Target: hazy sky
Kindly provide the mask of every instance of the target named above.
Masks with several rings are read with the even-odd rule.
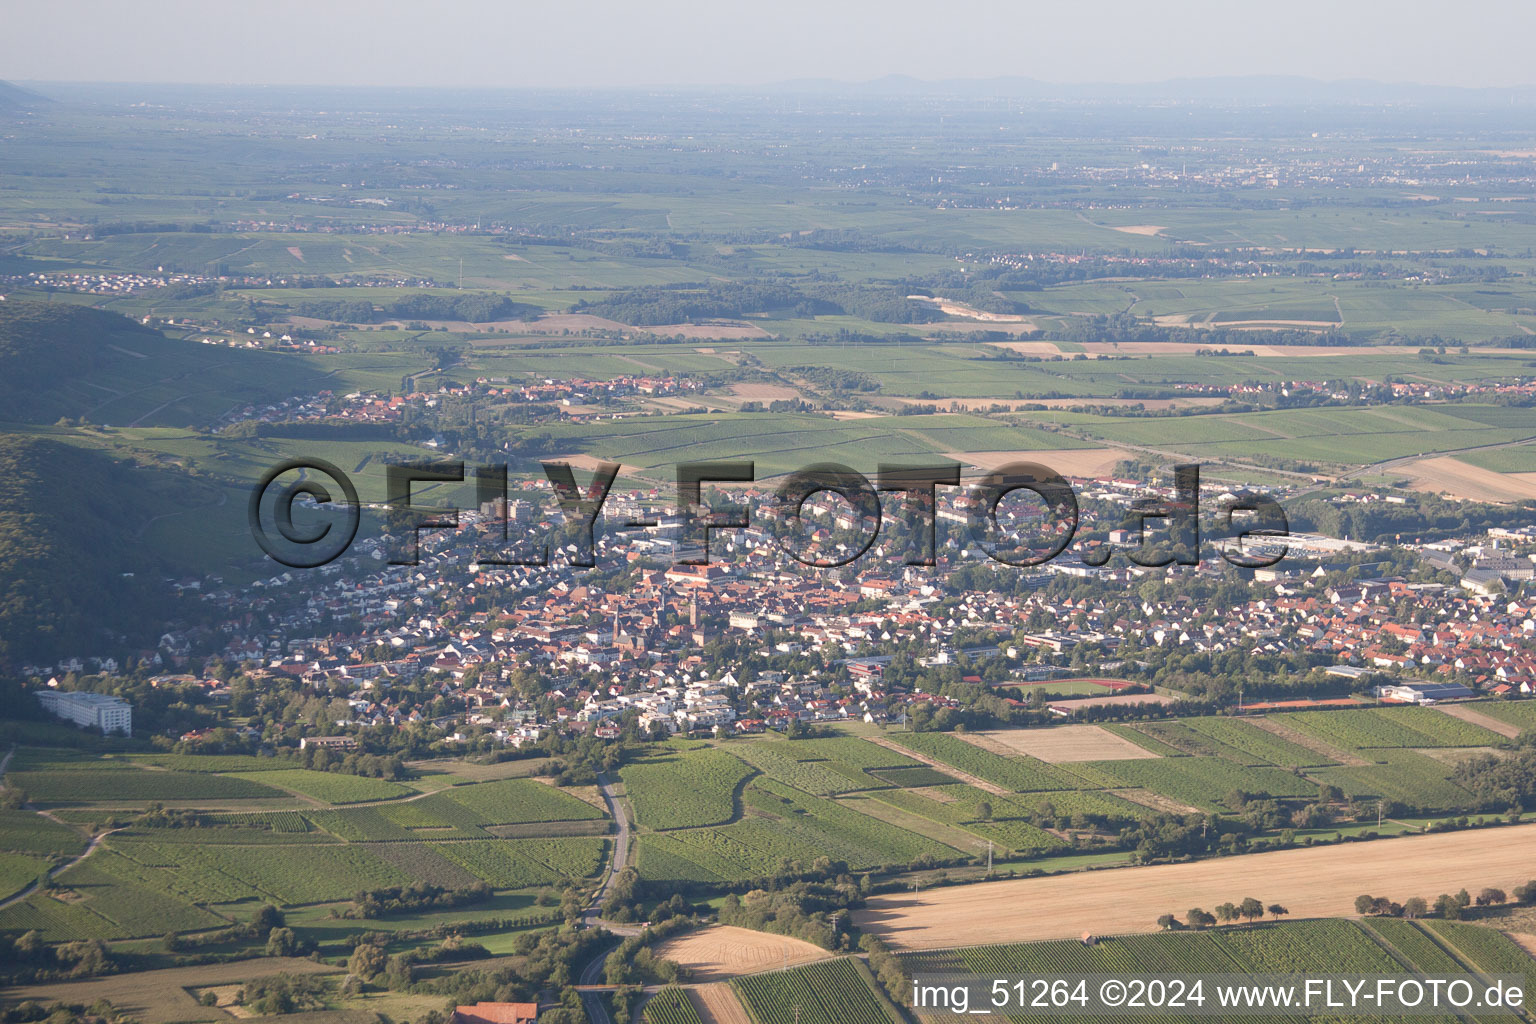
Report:
[[[1525,0],[1386,0],[1218,0],[1063,0],[1054,3],[890,0],[692,0],[505,0],[270,0],[238,4],[223,0],[8,0],[0,32],[0,80],[457,86],[585,86],[766,83],[809,76],[861,81],[896,72],[929,79],[1020,75],[1056,82],[1137,82],[1189,76],[1281,74],[1472,86],[1536,83],[1529,56],[1536,29],[1536,4]]]

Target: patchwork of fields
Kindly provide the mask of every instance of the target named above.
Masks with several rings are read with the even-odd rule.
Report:
[[[1364,921],[1336,920],[1303,921],[1204,931],[1124,936],[1088,946],[1076,940],[971,947],[939,952],[905,954],[902,959],[909,973],[1015,977],[1088,974],[1270,974],[1386,976],[1420,975],[1445,976],[1477,973],[1501,977],[1531,974],[1536,965],[1520,947],[1493,928],[1439,921],[1423,922],[1389,919]],[[1008,1018],[1021,1023],[1059,1019],[1044,1014],[1015,1014]],[[925,1021],[953,1020],[947,1013],[918,1014]],[[1424,1019],[1451,1023],[1459,1018],[1448,1014]],[[1365,1016],[1332,1018],[1341,1021],[1381,1019]],[[1125,1020],[1154,1019],[1132,1016]]]
[[[61,818],[83,824],[132,817],[132,807],[154,802],[236,808],[287,802],[288,809],[203,811],[199,827],[119,826],[91,854],[53,874],[54,888],[0,908],[0,931],[36,929],[49,941],[94,937],[113,939],[221,927],[240,906],[264,901],[290,907],[346,901],[362,890],[423,882],[456,889],[483,882],[503,891],[555,886],[592,877],[606,861],[609,844],[601,811],[581,798],[529,778],[463,783],[424,795],[407,786],[382,780],[292,768],[251,758],[180,758],[170,755],[124,758],[77,757],[58,752],[23,747],[6,779]],[[0,811],[0,899],[23,890],[46,871],[86,850],[80,831],[30,811]],[[518,829],[519,838],[502,838],[506,829]]]
[[[854,737],[785,741],[774,738],[731,742],[711,751],[664,755],[623,769],[640,828],[637,865],[643,877],[657,881],[714,883],[762,878],[792,865],[810,866],[819,856],[844,861],[854,870],[904,864],[926,853],[941,860],[976,856],[990,847],[1006,856],[1033,858],[1071,849],[1070,831],[1094,823],[1114,831],[1159,810],[1232,813],[1235,799],[1264,795],[1290,801],[1294,808],[1318,799],[1325,786],[1336,786],[1348,799],[1393,801],[1411,812],[1434,814],[1470,810],[1475,798],[1453,781],[1451,765],[1420,752],[1492,747],[1506,741],[1499,734],[1436,709],[1409,707],[1360,708],[1250,720],[1214,717],[1096,727],[1068,726],[974,734],[885,732],[877,742]],[[1525,704],[1486,705],[1501,714],[1524,715]],[[1100,759],[1076,759],[1068,748],[1077,740]],[[1032,749],[1051,755],[1054,764],[1021,752]],[[1255,723],[1274,723],[1294,741]]]
[[[1112,834],[1158,811],[1236,812],[1244,799],[1266,795],[1300,808],[1331,786],[1353,800],[1394,802],[1412,814],[1466,813],[1475,800],[1453,780],[1450,753],[1498,746],[1506,737],[1434,708],[1361,707],[1254,719],[1206,718],[976,734],[885,732],[877,742],[855,735],[792,741],[773,736],[717,744],[673,743],[623,767],[620,776],[637,824],[635,863],[643,878],[662,883],[736,883],[840,861],[853,870],[890,869],[994,854],[1049,865],[1052,854],[1071,854],[1082,833]],[[57,873],[54,893],[36,892],[0,911],[0,929],[37,928],[46,936],[123,937],[213,927],[228,906],[261,899],[293,907],[342,901],[361,890],[425,881],[452,888],[483,881],[500,890],[521,890],[592,877],[607,857],[609,824],[594,803],[528,777],[463,783],[424,793],[407,784],[302,769],[255,758],[93,757],[23,747],[7,779],[61,821],[22,811],[0,812],[0,890],[20,893],[50,867],[84,851],[82,835],[59,821],[90,825],[153,801],[204,809],[197,829],[132,824],[116,829],[90,857]],[[1536,703],[1475,704],[1485,718],[1528,728]],[[1078,739],[1094,759],[1075,759],[1068,748]],[[1054,764],[1022,752],[1050,753]]]

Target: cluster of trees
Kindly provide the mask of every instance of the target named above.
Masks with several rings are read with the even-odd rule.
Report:
[[[127,1015],[104,998],[87,1005],[62,1003],[43,1004],[30,999],[0,1011],[0,1024],[83,1024],[137,1024],[137,1019]]]
[[[858,945],[867,955],[868,967],[890,999],[899,1006],[904,1005],[903,1000],[910,994],[908,973],[900,959],[876,935],[862,934]]]
[[[759,313],[774,313],[806,320],[821,315],[849,315],[883,323],[927,323],[945,318],[933,305],[908,299],[904,290],[894,286],[848,284],[838,281],[811,281],[798,284],[775,282],[712,282],[706,285],[648,286],[615,293],[593,303],[582,299],[571,307],[572,312],[588,313],[635,326],[658,326],[721,318],[736,318]]]
[[[1524,732],[1516,741],[1516,750],[1509,756],[1481,755],[1459,763],[1452,774],[1455,781],[1478,797],[1480,808],[1523,810],[1536,809],[1536,732]]]
[[[1338,506],[1321,498],[1314,498],[1287,505],[1287,514],[1293,529],[1322,532],[1331,536],[1390,543],[1397,537],[1432,539],[1483,532],[1491,526],[1515,528],[1536,523],[1536,504],[1495,505],[1445,500],[1437,495],[1413,495],[1405,505],[1374,502]]]
[[[403,296],[376,305],[370,300],[314,300],[298,303],[293,310],[300,315],[344,323],[377,323],[389,320],[446,320],[478,323],[499,320],[536,318],[544,312],[540,307],[514,301],[506,296],[486,293],[466,293],[449,295],[429,292]]]
[[[283,973],[246,982],[238,992],[235,1002],[259,1016],[287,1014],[323,1009],[326,992],[325,980],[316,975]]]
[[[484,902],[492,895],[492,888],[482,881],[460,888],[450,888],[430,883],[417,881],[407,885],[360,891],[353,898],[353,908],[349,914],[368,919],[376,918],[399,912],[458,907]]]
[[[535,1001],[542,990],[560,989],[560,1005],[541,1016],[542,1024],[587,1024],[575,986],[581,970],[611,938],[602,930],[566,927],[522,932],[514,944],[515,959],[504,959],[483,967],[466,967],[418,979],[409,962],[398,964],[400,969],[391,975],[388,963],[408,954],[396,954],[385,959],[385,970],[373,979],[387,981],[392,989],[442,997],[447,1003],[460,1005],[482,1001],[508,1002]],[[433,1011],[423,1016],[417,1024],[446,1024],[447,1015]]]
[[[880,390],[880,381],[872,375],[856,371],[829,367],[805,366],[786,367],[786,373],[804,378],[817,387],[837,392],[876,392]]]
[[[1213,913],[1197,907],[1186,912],[1182,919],[1171,913],[1161,915],[1156,921],[1163,930],[1173,930],[1182,926],[1197,930],[1223,924],[1235,923],[1240,919],[1249,923],[1256,922],[1267,914],[1276,920],[1289,913],[1289,909],[1277,903],[1266,905],[1256,898],[1248,897],[1237,903],[1227,902],[1216,906]]]
[[[1400,903],[1387,898],[1363,894],[1357,897],[1354,905],[1356,913],[1365,916],[1388,916],[1414,919],[1427,917],[1432,914],[1450,920],[1459,920],[1470,907],[1495,907],[1505,905],[1511,896],[1503,890],[1495,887],[1486,887],[1474,898],[1465,888],[1454,894],[1443,893],[1431,901],[1423,897],[1411,897]],[[1536,905],[1536,878],[1527,884],[1516,888],[1513,893],[1514,899],[1522,905]]]
[[[50,946],[37,930],[28,930],[9,942],[9,957],[0,958],[0,978],[9,983],[91,977],[116,971],[119,967],[106,943],[99,939],[87,939]]]
[[[1298,345],[1328,347],[1343,347],[1359,345],[1361,341],[1341,331],[1279,330],[1248,330],[1241,328],[1208,328],[1164,327],[1122,311],[1113,314],[1076,319],[1053,332],[1052,337],[1061,340],[1079,342],[1170,342],[1191,343],[1204,348],[1252,349],[1257,345]]]
[[[807,319],[817,315],[839,312],[832,304],[815,298],[788,284],[769,282],[712,282],[707,285],[648,286],[615,293],[595,302],[580,300],[571,307],[573,312],[594,314],[634,326],[659,326],[722,317],[741,317],[753,313],[776,312]]]
[[[850,911],[863,905],[863,891],[845,872],[839,881],[831,883],[801,881],[772,892],[756,889],[739,896],[734,893],[728,894],[718,910],[719,923],[794,937],[828,949],[837,950],[849,948],[851,941]]]

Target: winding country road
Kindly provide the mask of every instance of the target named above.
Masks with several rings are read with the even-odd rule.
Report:
[[[91,839],[85,851],[76,857],[63,864],[50,868],[46,874],[50,879],[59,873],[74,866],[93,854],[107,836],[122,829],[117,828],[103,832]],[[26,898],[39,889],[39,880],[34,880],[27,888],[5,899],[0,901],[1,910]],[[0,785],[3,785],[4,776],[16,750],[14,745],[0,761]],[[27,804],[26,809],[42,814]],[[59,820],[47,814],[43,815],[53,820]]]
[[[593,927],[602,923],[600,906],[608,897],[609,891],[627,863],[630,843],[630,826],[616,795],[613,782],[601,773],[597,776],[599,789],[609,814],[614,820],[618,829],[613,846],[613,853],[607,873],[582,916],[582,926]],[[622,931],[622,926],[605,925],[611,930]]]
[[[618,827],[608,871],[581,918],[581,926],[587,928],[602,927],[618,936],[640,934],[641,927],[618,925],[601,919],[601,908],[617,878],[627,864],[630,844],[630,825],[616,794],[613,781],[600,772],[597,777],[598,787],[609,813]],[[590,1024],[612,1024],[605,998],[607,990],[586,990],[581,993],[585,1012]],[[577,983],[583,986],[599,986],[609,949],[605,947],[580,973]]]

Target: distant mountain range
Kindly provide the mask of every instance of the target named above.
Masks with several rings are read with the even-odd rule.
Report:
[[[446,102],[465,107],[503,104],[508,96],[651,96],[706,94],[830,96],[899,101],[912,99],[987,100],[1236,106],[1399,106],[1490,109],[1536,105],[1536,85],[1491,88],[1392,83],[1360,78],[1325,80],[1296,76],[1184,77],[1145,83],[1057,83],[1021,76],[931,80],[896,74],[866,81],[849,81],[826,78],[793,79],[761,86],[721,86],[681,85],[668,88],[645,87],[580,90],[518,88],[233,86],[156,83],[37,83],[37,87],[53,97],[0,81],[0,111],[17,112],[57,103],[115,104],[144,100],[171,105],[187,99],[225,103],[334,104],[436,105]]]
[[[1323,80],[1297,76],[1184,77],[1149,83],[1055,83],[1019,76],[929,81],[905,75],[891,75],[864,82],[812,79],[789,80],[766,88],[776,91],[899,97],[997,98],[1123,102],[1173,102],[1267,104],[1357,104],[1378,105],[1399,103],[1484,106],[1514,103],[1536,103],[1536,85],[1501,88],[1474,88],[1402,83],[1388,83],[1365,79]]]
[[[0,111],[13,111],[33,109],[38,107],[50,105],[54,102],[46,97],[8,82],[0,81]]]

